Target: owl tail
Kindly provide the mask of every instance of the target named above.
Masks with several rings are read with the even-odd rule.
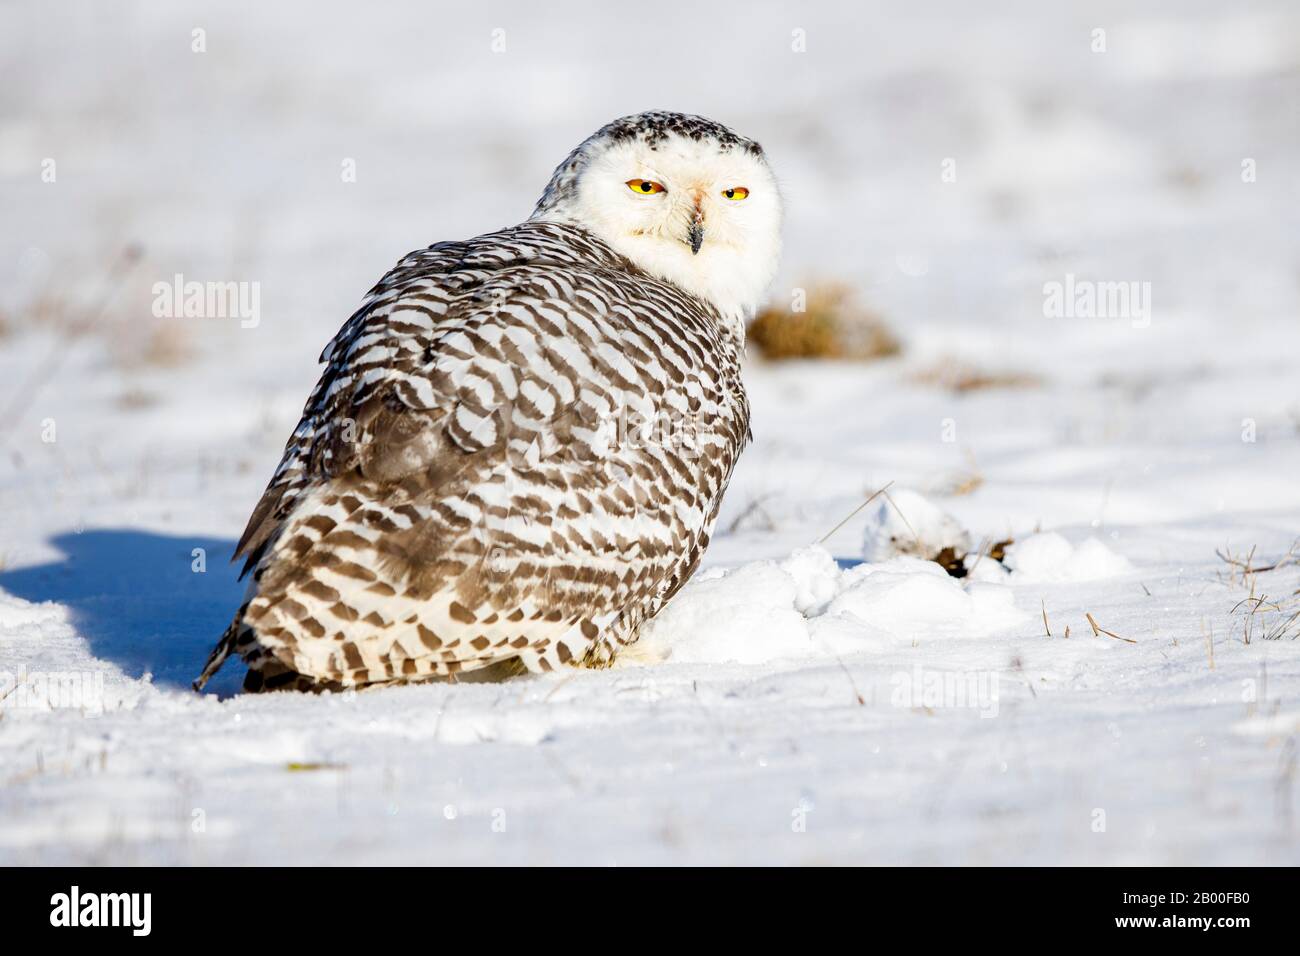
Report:
[[[234,649],[237,636],[241,627],[245,608],[241,607],[230,624],[221,637],[209,656],[199,676],[192,684],[194,691],[201,691],[206,684],[221,668]]]

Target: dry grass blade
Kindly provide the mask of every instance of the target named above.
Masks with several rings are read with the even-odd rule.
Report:
[[[1103,635],[1132,644],[1137,644],[1136,640],[1120,636],[1110,631],[1100,627],[1093,616],[1089,612],[1085,612],[1085,616],[1092,628],[1095,636]]]
[[[835,533],[839,530],[876,498],[885,493],[894,482],[891,480],[873,493],[825,535],[814,543],[819,544],[823,544]]]
[[[1235,614],[1238,609],[1244,604],[1253,602],[1252,614],[1256,613],[1261,607],[1280,612],[1281,608],[1275,603],[1271,603],[1267,601],[1267,595],[1263,595],[1258,597],[1249,596],[1240,600],[1232,609],[1231,613]]]
[[[757,497],[750,502],[736,518],[731,521],[725,530],[724,534],[734,534],[740,529],[741,525],[754,515],[760,515],[765,521],[767,530],[775,530],[775,524],[763,507],[764,503],[774,497],[776,493],[772,492]]]
[[[1284,636],[1287,631],[1300,617],[1300,610],[1298,610],[1279,625],[1269,629],[1264,636],[1264,640],[1277,640]]]
[[[919,544],[919,539],[914,528],[906,516],[886,490],[882,488],[880,493],[884,495],[886,500],[904,523],[912,537],[913,541]]]
[[[22,686],[27,681],[27,675],[23,674],[20,679],[14,682],[13,686],[8,689],[0,698],[0,703],[5,700]]]
[[[861,706],[865,706],[865,700],[859,690],[855,680],[843,661],[838,655],[834,658],[845,675],[856,699],[857,704]]]

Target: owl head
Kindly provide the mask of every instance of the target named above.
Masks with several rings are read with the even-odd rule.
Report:
[[[760,145],[709,119],[680,113],[653,111],[628,116],[609,123],[579,145],[555,171],[531,219],[570,222],[586,228],[641,269],[669,281],[715,306],[732,326],[742,328],[745,318],[752,315],[775,273],[779,259],[782,206],[776,182]]]

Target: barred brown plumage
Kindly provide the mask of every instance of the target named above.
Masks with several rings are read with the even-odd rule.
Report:
[[[741,317],[753,304],[679,271],[678,253],[694,268],[716,268],[752,248],[727,237],[727,222],[716,214],[720,250],[702,264],[674,231],[680,217],[673,206],[633,209],[635,238],[584,210],[583,170],[627,150],[652,152],[659,169],[701,164],[693,149],[733,154],[766,172],[760,151],[730,149],[740,138],[693,138],[680,132],[683,120],[723,127],[676,114],[644,114],[645,136],[627,136],[628,119],[589,139],[555,173],[572,195],[544,207],[519,226],[410,253],[381,280],[320,356],[326,367],[236,550],[251,578],[247,598],[195,684],[200,688],[232,651],[250,665],[247,689],[348,687],[449,675],[516,659],[530,671],[608,663],[689,577],[707,546],[724,490],[749,432],[749,409],[740,377]],[[647,211],[659,214],[662,243],[679,244],[659,257],[642,252]],[[684,180],[680,187],[697,223],[705,219],[704,202]]]

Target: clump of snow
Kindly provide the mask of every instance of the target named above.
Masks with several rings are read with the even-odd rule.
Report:
[[[861,621],[897,633],[936,623],[947,622],[971,611],[967,593],[940,569],[937,575],[914,570],[882,570],[867,575],[852,585],[831,603],[829,613],[850,615]]]
[[[759,663],[788,658],[814,658],[857,650],[886,647],[903,637],[908,641],[932,637],[980,636],[1021,622],[1026,616],[1017,609],[1009,587],[975,582],[965,587],[933,562],[906,556],[843,570],[824,548],[799,549],[781,563],[757,562],[693,579],[644,630],[632,661],[655,660],[696,663]]]
[[[794,607],[803,614],[818,613],[835,597],[841,573],[837,562],[824,548],[814,546],[796,550],[791,556],[780,563],[780,567],[794,579],[797,589]]]
[[[987,553],[971,552],[965,556],[963,563],[966,569],[966,581],[999,584],[1010,584],[1010,573],[1003,563],[991,557]]]
[[[672,602],[645,627],[640,643],[648,644],[643,654],[662,648],[673,661],[757,663],[806,654],[810,646],[806,619],[795,606],[801,590],[792,575],[770,561],[750,563],[719,577],[698,577],[692,580]]]
[[[827,614],[848,617],[872,628],[905,637],[977,636],[1019,623],[1025,616],[1015,608],[1013,594],[1008,588],[994,584],[977,583],[964,587],[934,563],[912,558],[897,558],[882,565],[863,565],[849,573],[857,579],[842,591],[828,607]]]
[[[1090,538],[1075,546],[1055,531],[1036,534],[1014,543],[1007,548],[1004,563],[1011,570],[1014,583],[1062,582],[1098,580],[1126,573],[1133,569],[1127,558],[1116,554],[1098,539]]]
[[[864,536],[863,558],[869,562],[881,562],[897,555],[913,555],[932,559],[946,548],[952,548],[956,555],[966,554],[971,548],[970,535],[957,520],[917,492],[902,488],[884,497],[869,519]]]

